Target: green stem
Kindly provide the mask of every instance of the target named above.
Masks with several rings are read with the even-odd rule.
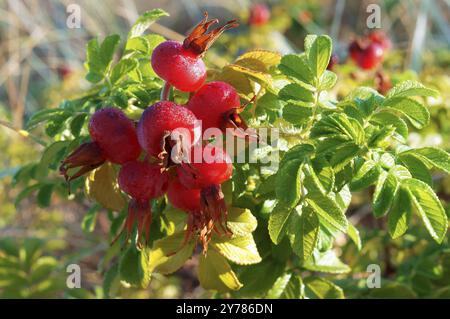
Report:
[[[162,101],[169,100],[170,91],[171,87],[171,84],[169,82],[165,82],[165,83],[161,91],[160,100]]]

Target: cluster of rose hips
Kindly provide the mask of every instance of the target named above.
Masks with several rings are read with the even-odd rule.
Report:
[[[127,217],[123,227],[128,239],[137,224],[138,243],[149,238],[149,231],[152,217],[150,200],[166,195],[171,205],[188,213],[186,240],[197,234],[203,245],[205,252],[213,231],[223,235],[230,233],[226,225],[227,208],[221,188],[221,184],[230,179],[233,169],[230,157],[225,150],[210,143],[203,143],[198,137],[198,120],[202,121],[202,129],[217,128],[224,132],[227,127],[239,128],[245,125],[239,114],[241,109],[239,96],[233,87],[223,82],[214,82],[206,83],[206,67],[202,60],[202,56],[215,39],[225,30],[238,24],[234,21],[230,21],[220,28],[207,32],[210,25],[219,22],[215,20],[207,21],[206,12],[205,17],[182,43],[174,41],[165,41],[155,48],[151,58],[152,67],[159,76],[166,81],[166,86],[172,86],[179,90],[192,93],[186,105],[179,105],[170,101],[162,100],[147,108],[143,113],[138,123],[134,123],[120,109],[112,107],[103,108],[95,112],[89,122],[89,131],[92,141],[81,145],[63,161],[60,170],[68,181],[78,177],[108,161],[121,166],[118,176],[118,183],[121,189],[130,196]],[[68,170],[79,169],[69,176]],[[188,133],[176,135],[176,132]]]
[[[352,41],[349,47],[349,55],[352,60],[361,68],[365,70],[369,70],[373,69],[379,65],[383,60],[386,51],[390,49],[392,45],[390,39],[382,32],[376,31],[371,33],[366,37],[358,39]]]

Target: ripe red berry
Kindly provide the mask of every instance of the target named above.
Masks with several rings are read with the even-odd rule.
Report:
[[[137,127],[138,140],[143,149],[153,156],[158,156],[165,151],[170,151],[166,148],[170,145],[166,142],[170,142],[170,133],[177,129],[187,129],[187,130],[191,136],[191,142],[194,143],[197,138],[194,133],[194,129],[196,118],[192,112],[186,108],[169,101],[161,101],[147,108],[142,115]]]
[[[156,47],[152,55],[151,61],[154,71],[163,79],[179,90],[187,92],[195,91],[206,81],[206,67],[202,59],[198,56],[185,49],[181,43],[174,41],[165,41]]]
[[[217,81],[205,84],[201,89],[192,96],[186,106],[194,113],[197,118],[202,121],[202,129],[205,130],[208,128],[215,128],[224,129],[230,120],[230,115],[233,113],[237,113],[240,107],[240,99],[235,89],[230,85],[224,82]]]
[[[376,43],[371,43],[364,49],[358,57],[357,61],[356,61],[359,67],[366,70],[372,69],[379,65],[382,62],[384,54],[384,50],[383,48],[380,44]]]
[[[190,159],[190,163],[183,163],[177,167],[177,172],[179,180],[186,188],[204,188],[213,185],[219,185],[230,179],[233,171],[233,167],[229,155],[222,148],[209,144],[206,146],[196,146],[192,148]]]
[[[141,151],[137,138],[135,125],[120,109],[109,107],[98,110],[94,113],[89,123],[89,132],[92,139],[94,141],[98,144],[107,160],[118,164],[122,164],[135,159],[140,155]]]
[[[168,176],[166,172],[161,172],[161,167],[157,165],[146,162],[130,161],[123,165],[120,170],[118,177],[118,182],[121,189],[133,198],[139,201],[147,201],[150,199],[159,197],[163,195],[167,189],[168,183]]]
[[[248,21],[249,25],[256,25],[258,26],[266,24],[269,21],[270,17],[270,11],[267,5],[260,3],[262,4],[256,4],[252,5],[250,9],[250,13]]]
[[[194,29],[185,40],[181,43],[174,41],[166,41],[157,46],[152,54],[151,61],[152,67],[159,76],[170,84],[181,91],[190,92],[196,91],[204,82],[206,78],[206,68],[201,58],[214,41],[226,30],[238,26],[234,20],[226,23],[223,27],[213,30],[208,33],[208,28],[213,24],[218,23],[217,19],[207,21],[208,16],[205,11],[205,17]]]
[[[201,210],[200,205],[200,189],[189,189],[182,185],[177,179],[172,179],[169,183],[167,194],[169,202],[175,207],[184,211],[191,212],[198,212]]]

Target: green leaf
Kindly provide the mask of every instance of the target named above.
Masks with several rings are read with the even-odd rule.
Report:
[[[284,106],[283,111],[283,118],[287,121],[295,125],[301,125],[305,124],[310,121],[313,113],[313,107],[306,103],[300,102],[295,103],[291,100],[288,104]]]
[[[276,182],[276,192],[277,198],[289,207],[294,207],[300,199],[301,195],[301,176],[302,160],[290,160],[281,164],[279,169],[277,173]]]
[[[330,160],[330,163],[336,172],[341,170],[348,164],[358,155],[362,152],[360,146],[356,145],[353,143],[348,143],[342,145],[337,148],[335,152],[332,156]]]
[[[103,289],[105,297],[108,298],[114,296],[116,290],[117,290],[120,283],[119,278],[119,265],[120,264],[116,263],[114,265],[110,267],[106,273],[105,272],[103,283]]]
[[[139,17],[131,28],[128,34],[128,38],[132,38],[140,36],[157,20],[162,17],[169,16],[169,14],[165,11],[161,9],[154,9],[149,11],[148,11],[139,16]]]
[[[71,121],[70,124],[70,130],[72,134],[74,137],[78,137],[80,134],[82,128],[88,115],[87,113],[77,114]]]
[[[282,109],[283,105],[283,103],[278,97],[278,96],[272,93],[268,92],[265,93],[265,94],[260,97],[257,101],[257,108],[262,108],[268,110],[278,111],[278,110]]]
[[[355,191],[361,190],[368,187],[376,182],[380,174],[380,168],[373,160],[369,160],[364,162],[364,163],[359,169],[356,174],[353,178],[350,184],[350,190]]]
[[[36,173],[35,178],[38,180],[43,180],[47,176],[49,168],[50,168],[51,164],[55,163],[55,159],[58,160],[57,155],[63,152],[71,142],[69,141],[57,141],[52,144],[46,148],[38,165],[36,169]]]
[[[347,265],[340,261],[333,250],[330,250],[322,253],[316,250],[313,255],[313,258],[304,263],[303,266],[306,269],[312,271],[316,271],[320,272],[338,274],[347,273],[351,271],[351,268]]]
[[[266,298],[271,299],[298,299],[304,297],[304,285],[300,276],[296,274],[292,273],[286,273],[278,278],[272,287],[267,293]]]
[[[239,237],[229,238],[225,236],[217,237],[219,236],[213,236],[210,245],[215,249],[222,255],[229,260],[237,264],[242,265],[247,265],[257,263],[261,261],[261,258],[259,254],[254,240],[252,234],[247,234],[249,235]]]
[[[116,64],[112,70],[110,80],[112,84],[116,83],[124,77],[130,72],[136,68],[138,67],[138,61],[135,59],[122,59]]]
[[[290,77],[294,78],[311,85],[314,83],[314,75],[308,64],[306,55],[304,54],[299,55],[295,54],[289,54],[282,57],[279,67],[280,71],[284,74]]]
[[[309,192],[305,200],[318,215],[320,220],[322,219],[334,227],[338,230],[345,233],[348,226],[348,222],[346,218],[344,213],[333,199],[326,195],[322,194],[318,192]]]
[[[310,65],[314,75],[318,78],[321,76],[326,69],[329,63],[331,55],[332,49],[332,42],[330,37],[325,35],[315,36],[317,35],[308,35],[305,39],[305,49],[308,59]]]
[[[319,222],[318,218],[316,214],[312,209],[306,207],[302,209],[301,213],[295,212],[293,216],[289,231],[289,237],[293,251],[300,259],[303,262],[309,259],[312,254],[317,242],[318,238],[319,226]]]
[[[257,224],[257,219],[254,217],[249,209],[238,208],[234,207],[230,207],[228,210],[227,223],[228,228],[230,229],[234,236],[245,236],[252,232],[256,230]]]
[[[341,113],[334,113],[323,118],[319,121],[315,123],[311,131],[311,137],[335,137],[336,135],[341,136],[346,139],[351,140],[355,142],[355,144],[361,145],[365,140],[365,135],[364,130],[360,123],[356,120],[349,117],[345,114]]]
[[[132,244],[125,252],[120,260],[119,269],[120,276],[122,280],[132,285],[138,286],[142,288],[146,288],[150,282],[151,276],[151,271],[149,253],[148,249],[138,250]]]
[[[416,179],[411,178],[402,181],[402,186],[409,190],[413,205],[419,214],[432,238],[439,243],[441,243],[445,237],[448,226],[448,219],[443,207],[439,199],[431,187],[423,182]]]
[[[300,160],[302,161],[309,158],[313,153],[314,151],[314,146],[310,144],[305,143],[303,144],[298,144],[294,146],[285,153],[280,163],[280,166],[282,166],[286,163],[292,160]]]
[[[383,298],[390,299],[412,299],[417,298],[416,294],[411,288],[404,284],[396,282],[388,282],[383,284],[380,288],[372,289],[369,295],[370,298],[374,298],[379,299]]]
[[[149,55],[150,47],[150,46],[149,42],[145,36],[140,36],[129,39],[128,40],[125,47],[125,51],[127,52],[132,51],[136,51],[144,55]]]
[[[172,235],[155,241],[150,254],[150,269],[163,274],[170,274],[176,271],[183,266],[186,261],[192,256],[195,246],[195,241],[192,240],[184,244],[185,236],[185,231],[180,231]]]
[[[375,190],[374,194],[373,203],[373,213],[375,217],[380,217],[385,215],[389,210],[392,204],[396,194],[398,187],[398,183],[397,179],[394,174],[387,172],[383,171],[379,176]]]
[[[92,83],[96,83],[102,80],[113,58],[116,49],[120,41],[120,35],[110,35],[105,38],[100,46],[96,38],[88,42],[87,47],[87,55],[85,64],[89,74],[86,75],[86,79]]]
[[[430,114],[427,108],[418,102],[412,99],[408,98],[393,98],[385,100],[384,106],[387,107],[387,110],[394,110],[399,112],[405,116],[411,123],[415,127],[419,129],[429,124],[430,118]]]
[[[402,164],[406,166],[413,177],[426,183],[432,187],[432,177],[427,167],[424,163],[420,157],[414,155],[414,153],[399,153],[399,158]]]
[[[337,76],[334,72],[326,70],[325,71],[322,75],[319,80],[319,90],[325,91],[330,90],[334,87],[337,81]]]
[[[408,127],[404,120],[399,117],[396,115],[385,110],[383,110],[375,114],[370,118],[370,122],[374,123],[381,126],[391,125],[395,127],[396,131],[403,139],[407,139],[408,135]]]
[[[399,237],[403,235],[407,230],[412,210],[411,201],[408,191],[400,186],[395,197],[394,203],[389,213],[388,218],[388,227],[390,236],[394,239]]]
[[[304,279],[304,284],[305,282],[307,296],[311,298],[324,299],[345,299],[343,289],[338,286],[322,277],[317,277],[311,276]]]
[[[206,256],[201,254],[198,270],[198,278],[202,287],[206,289],[214,290],[220,292],[226,292],[230,290],[236,290],[241,289],[242,285],[236,275],[231,268],[226,259],[214,250],[209,250]]]
[[[290,216],[293,210],[291,207],[287,206],[280,202],[275,206],[275,207],[271,213],[269,219],[268,228],[270,237],[272,241],[276,244],[280,243],[284,236],[287,232],[289,223],[288,222]]]
[[[297,84],[293,83],[292,83],[285,86],[281,89],[279,93],[279,97],[284,100],[291,100],[307,102],[314,102],[314,93],[311,91]]]
[[[95,228],[97,217],[98,210],[99,206],[95,205],[94,206],[90,208],[86,214],[84,216],[81,225],[82,230],[87,233],[93,232]]]
[[[42,208],[47,207],[50,205],[51,196],[54,188],[54,185],[52,184],[45,184],[41,186],[37,194],[37,200],[38,206]]]
[[[349,221],[348,226],[347,233],[348,235],[352,240],[355,244],[357,246],[358,250],[361,250],[362,246],[362,244],[358,229],[352,224]]]
[[[406,152],[418,156],[430,165],[442,170],[448,174],[450,174],[450,154],[443,150],[439,148],[433,147],[426,147],[422,148],[416,149]]]
[[[397,85],[393,88],[386,94],[387,98],[400,97],[423,96],[439,97],[439,93],[435,90],[427,88],[420,83],[416,81],[408,80],[410,81],[405,81]]]

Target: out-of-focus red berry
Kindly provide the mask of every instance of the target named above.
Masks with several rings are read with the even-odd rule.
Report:
[[[377,43],[381,45],[385,51],[386,51],[392,48],[392,43],[388,36],[382,31],[375,31],[371,33],[370,33],[368,37],[371,41]]]
[[[330,58],[329,65],[328,63],[327,70],[333,70],[334,66],[339,63],[339,56],[338,58],[337,54],[333,53]]]
[[[372,69],[376,67],[382,62],[384,54],[384,50],[382,46],[377,43],[371,43],[361,53],[358,58],[357,61],[358,66],[365,70],[367,70]]]
[[[251,6],[250,11],[248,22],[249,26],[250,25],[260,26],[265,24],[269,21],[270,17],[270,9],[265,4],[261,3],[259,4],[255,4]]]

